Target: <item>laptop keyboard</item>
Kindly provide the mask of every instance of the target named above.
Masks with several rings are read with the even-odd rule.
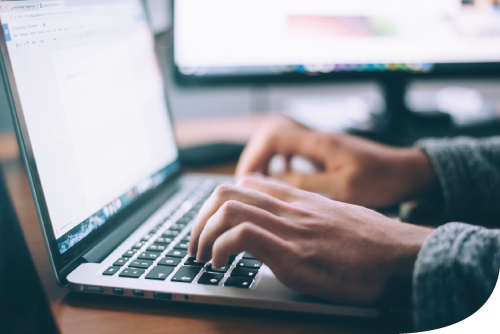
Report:
[[[203,204],[215,189],[216,184],[212,180],[207,180],[200,185],[169,217],[165,217],[158,225],[146,234],[108,268],[101,274],[108,277],[116,276],[133,279],[142,279],[168,281],[174,282],[211,285],[242,288],[250,288],[262,265],[251,254],[247,253],[230,256],[229,261],[223,268],[213,268],[211,263],[197,263],[194,257],[187,257],[187,250],[189,245],[191,233],[191,223],[197,215]]]

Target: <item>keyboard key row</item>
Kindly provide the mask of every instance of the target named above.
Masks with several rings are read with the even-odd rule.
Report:
[[[133,260],[129,265],[129,267],[137,268],[141,268],[146,269],[150,267],[153,263],[155,261],[147,260]]]
[[[261,267],[262,263],[256,260],[252,259],[243,259],[238,262],[237,267],[238,267],[257,268],[258,269]]]
[[[251,268],[239,266],[243,261],[242,259],[233,270],[228,278],[224,283],[224,286],[244,288],[249,288],[258,273],[258,268]],[[171,279],[171,281],[176,282],[191,283],[201,271],[205,264],[196,262],[194,256],[187,259]],[[158,263],[146,276],[145,279],[161,280],[165,280],[173,271],[177,265],[181,262],[182,258],[176,257],[164,257]],[[210,263],[207,267],[205,271],[198,280],[198,284],[219,285],[221,281],[231,265],[229,262],[225,267],[214,269]],[[138,259],[133,261],[129,264],[129,268],[125,268],[119,275],[121,277],[138,278],[155,262],[151,260]],[[120,269],[120,266],[111,266],[103,272],[103,275],[112,276]],[[245,265],[258,266],[260,269],[261,263],[256,260],[244,262]],[[121,261],[126,259],[121,258],[114,263]]]
[[[156,260],[161,254],[160,252],[148,251],[144,252],[140,253],[137,258],[139,259],[143,259]]]

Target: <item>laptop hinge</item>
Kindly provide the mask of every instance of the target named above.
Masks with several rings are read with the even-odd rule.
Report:
[[[142,205],[127,218],[116,228],[81,257],[86,261],[92,263],[100,263],[113,251],[134,231],[169,199],[172,195],[176,193],[180,186],[180,181],[175,181],[163,189],[159,190],[157,194],[148,201]]]

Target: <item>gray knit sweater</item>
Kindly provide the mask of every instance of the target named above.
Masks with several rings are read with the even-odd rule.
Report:
[[[480,308],[487,300],[491,294],[498,278],[500,266],[500,230],[483,228],[461,223],[448,223],[436,229],[426,240],[420,251],[415,265],[412,296],[414,324],[415,331],[421,331],[439,328],[455,323],[468,317]],[[500,228],[500,136],[486,139],[457,138],[437,140],[433,139],[421,141],[416,144],[428,154],[438,178],[442,194],[442,214],[449,219],[465,221],[471,218],[490,218],[498,219]]]

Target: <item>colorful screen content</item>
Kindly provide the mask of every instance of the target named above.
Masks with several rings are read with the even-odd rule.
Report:
[[[161,70],[156,55],[153,35],[150,29],[140,0],[111,0],[101,1],[69,0],[38,2],[0,2],[0,16],[11,72],[19,100],[16,111],[26,124],[28,138],[24,138],[31,146],[53,231],[59,246],[60,254],[64,253],[146,192],[160,184],[179,169],[177,149],[165,99]]]
[[[175,61],[181,73],[188,76],[225,76],[246,74],[251,75],[290,72],[310,73],[388,71],[430,72],[433,68],[433,64],[456,63],[500,62],[500,0],[349,0],[245,0],[241,1],[223,0],[176,0],[174,10],[175,46]]]

